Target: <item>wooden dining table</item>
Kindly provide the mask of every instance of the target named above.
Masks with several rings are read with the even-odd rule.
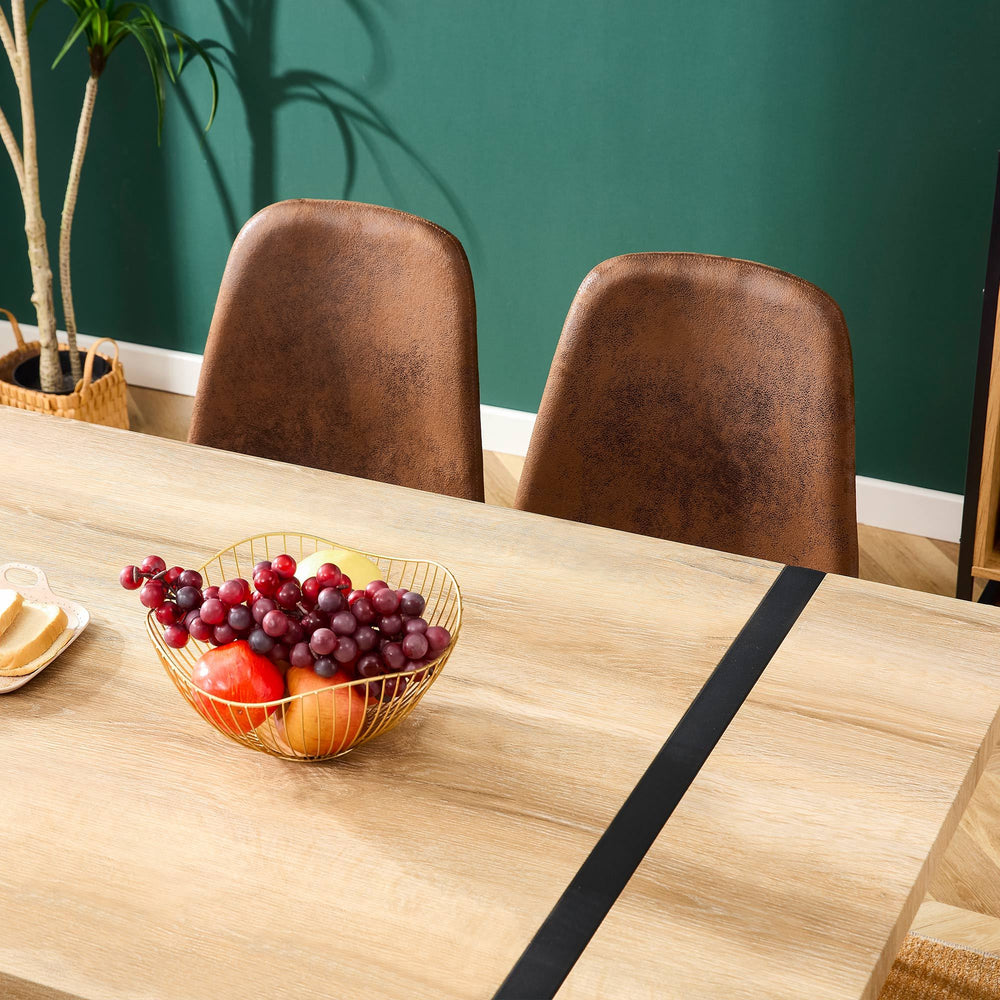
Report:
[[[876,997],[998,734],[1000,612],[992,608],[285,464],[0,407],[0,559],[42,566],[55,592],[88,607],[91,625],[47,670],[0,701],[0,997],[96,1000],[223,1000],[227,998],[502,997],[854,1000]],[[286,761],[236,745],[212,728],[181,699],[150,646],[137,596],[118,586],[118,569],[155,552],[172,564],[195,567],[235,540],[273,529],[308,532],[368,551],[436,560],[451,568],[463,590],[462,634],[442,675],[403,724],[343,757],[323,763]]]

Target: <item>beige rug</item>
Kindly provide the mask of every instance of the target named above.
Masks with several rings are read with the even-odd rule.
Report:
[[[1000,957],[950,945],[910,933],[897,957],[879,1000],[1000,1000]]]

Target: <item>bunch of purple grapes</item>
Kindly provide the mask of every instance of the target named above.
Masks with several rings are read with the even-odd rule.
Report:
[[[177,566],[167,569],[165,562],[160,556],[149,555],[138,566],[128,565],[122,569],[119,578],[121,585],[128,590],[139,590],[139,599],[144,606],[153,610],[157,621],[165,626],[164,641],[173,648],[182,648],[187,644],[192,621],[199,617],[199,610],[211,590],[218,594],[219,588],[202,589],[203,579],[199,572]],[[218,645],[236,638],[234,630],[231,639],[226,632]],[[207,633],[202,636],[192,632],[196,638],[209,639]]]
[[[204,588],[201,573],[176,567],[169,569],[159,556],[149,556],[138,566],[125,566],[119,577],[124,588],[139,591],[139,599],[165,627],[163,640],[173,648],[184,648],[190,637],[217,646],[244,639],[254,652],[294,666],[312,668],[320,677],[333,677],[339,670],[372,682],[386,674],[406,674],[370,685],[371,693],[390,697],[404,689],[409,679],[419,680],[428,664],[446,650],[452,639],[447,629],[430,624],[422,617],[426,599],[415,591],[391,588],[384,580],[371,581],[363,590],[353,588],[350,578],[331,562],[321,565],[314,576],[300,583],[295,574],[298,565],[292,556],[283,554],[254,566],[253,587],[243,578],[228,579],[221,586]]]

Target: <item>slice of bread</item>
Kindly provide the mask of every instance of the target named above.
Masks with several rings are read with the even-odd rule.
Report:
[[[22,676],[35,670],[40,664],[40,659],[64,632],[67,625],[67,615],[59,606],[24,600],[15,620],[0,637],[0,676]]]
[[[23,603],[23,596],[15,590],[7,589],[0,589],[0,637],[17,618]]]

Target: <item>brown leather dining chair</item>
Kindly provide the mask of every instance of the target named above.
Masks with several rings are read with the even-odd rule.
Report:
[[[584,280],[568,313],[544,392],[515,503],[521,509],[781,562],[856,576],[858,551],[855,497],[854,396],[850,342],[841,310],[828,295],[804,280],[758,263],[694,253],[635,253],[601,262]]]
[[[424,219],[388,208],[350,202],[301,199],[281,202],[259,211],[241,230],[229,255],[208,337],[189,437],[190,442],[481,501],[483,490],[475,304],[471,273],[463,248],[453,235]]]

